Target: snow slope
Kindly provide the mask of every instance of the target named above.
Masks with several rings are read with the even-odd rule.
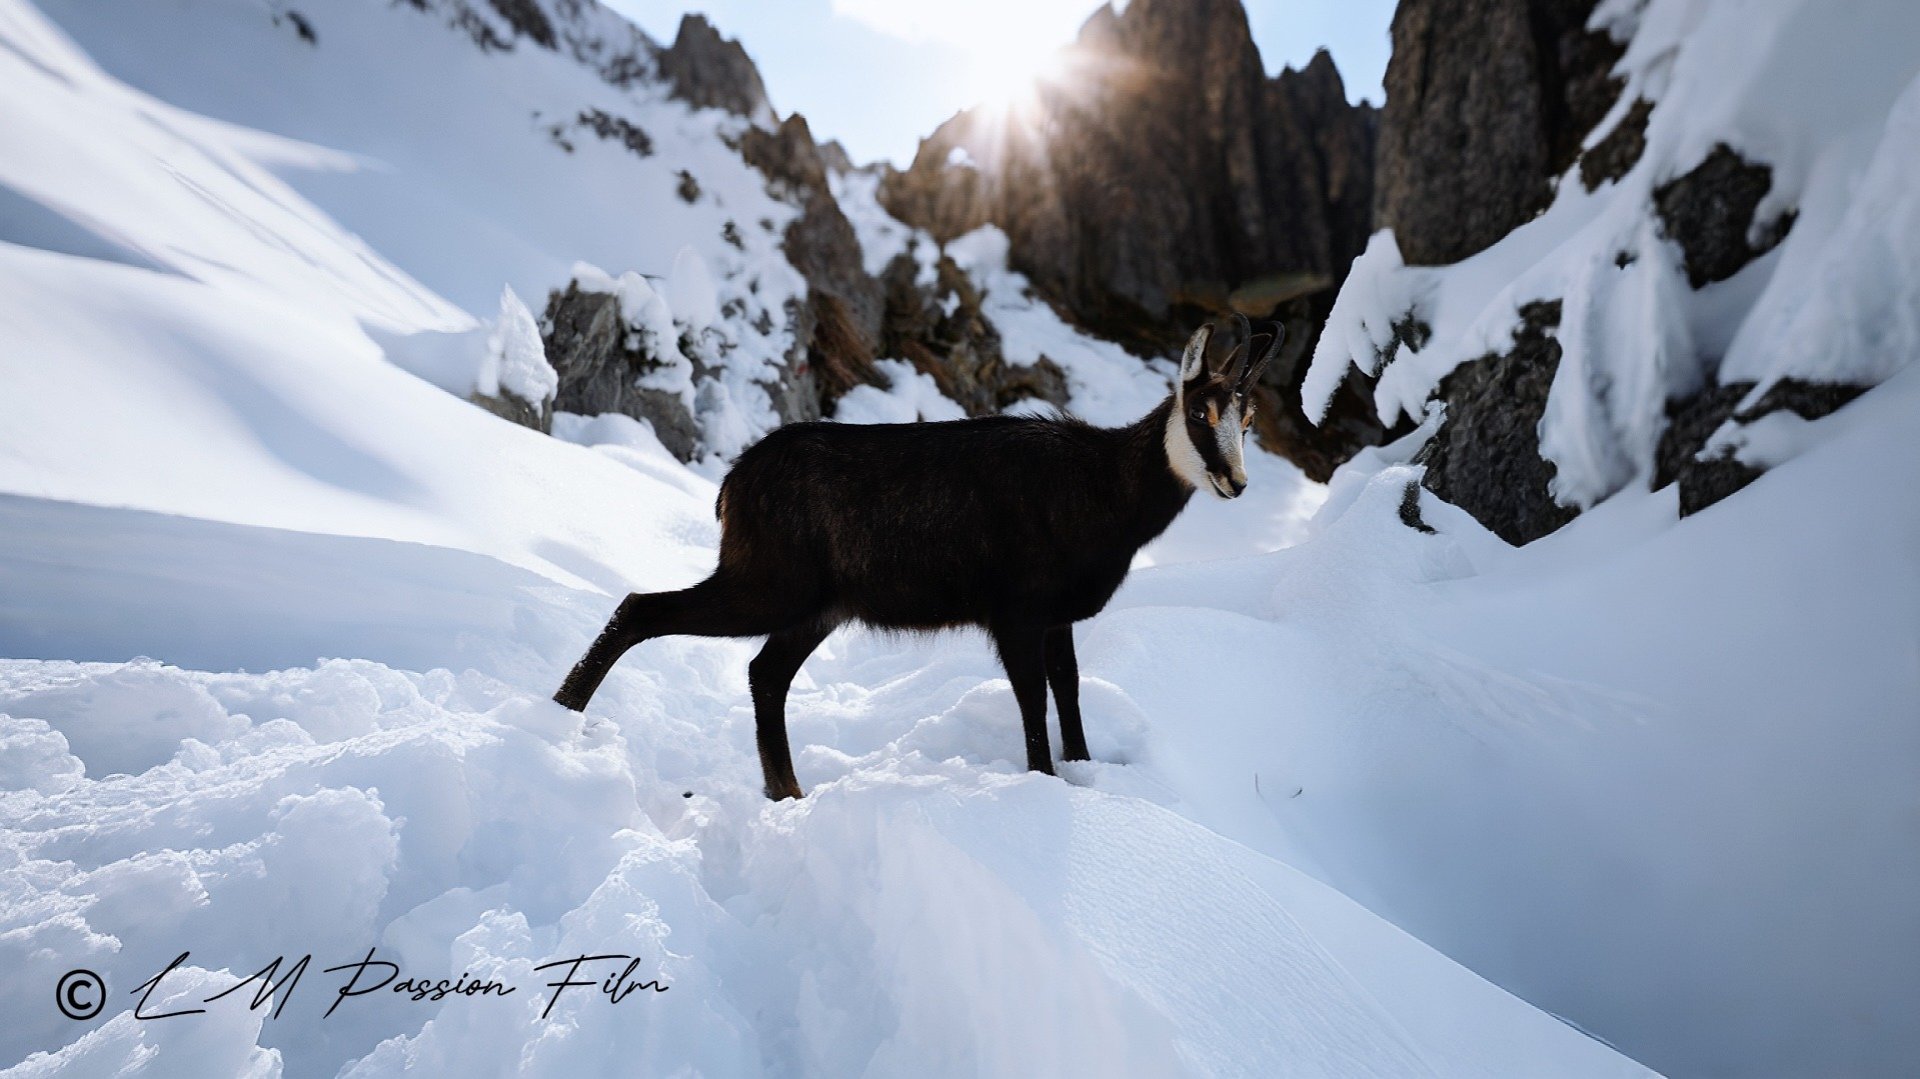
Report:
[[[0,809],[0,1059],[24,1074],[357,1074],[428,1073],[1578,1075],[1724,1073],[1892,1072],[1914,1056],[1917,738],[1910,721],[1920,694],[1920,502],[1909,483],[1920,389],[1907,374],[1805,431],[1807,450],[1736,497],[1676,526],[1668,494],[1616,498],[1545,541],[1516,551],[1429,497],[1425,536],[1398,521],[1409,470],[1372,451],[1319,492],[1274,463],[1239,503],[1196,506],[1079,640],[1092,762],[1047,779],[1020,772],[1017,709],[984,640],[835,634],[801,673],[788,708],[804,802],[762,800],[744,675],[751,642],[659,639],[620,664],[582,722],[546,699],[622,591],[691,584],[713,562],[712,485],[624,417],[557,417],[555,439],[497,420],[388,361],[409,330],[469,339],[507,286],[536,297],[585,259],[618,274],[636,251],[693,251],[725,282],[775,278],[784,260],[764,249],[729,278],[724,245],[693,235],[700,205],[597,202],[554,166],[577,223],[537,218],[513,184],[457,181],[462,148],[500,138],[516,163],[541,139],[452,114],[438,154],[402,145],[417,106],[397,97],[392,130],[341,103],[400,77],[499,121],[517,95],[599,94],[604,84],[529,46],[491,55],[404,4],[315,5],[316,50],[260,7],[213,0],[135,6],[119,26],[87,4],[46,8],[136,90],[100,74],[25,0],[0,1],[0,95],[29,105],[0,118],[0,377]],[[1021,299],[985,234],[962,246],[1014,351],[1069,346],[1076,407],[1116,407],[1151,381]],[[234,993],[195,1016],[138,1021],[131,992],[186,950],[142,1013],[193,1006],[281,956],[315,958],[276,1018]],[[515,995],[416,1001],[382,992],[326,1007],[369,947],[413,977],[498,979]],[[565,992],[544,1019],[554,958],[632,954],[649,988],[616,1004],[589,988]],[[113,162],[113,187],[34,181],[37,158],[10,153],[30,123]],[[169,213],[115,217],[121,199],[209,189],[225,175],[255,193],[185,230]],[[61,1017],[47,997],[65,970],[104,974],[111,1003],[85,1024]],[[694,148],[721,161],[725,120],[657,102]],[[295,171],[378,142],[392,155],[379,170]],[[214,42],[250,59],[196,77]],[[582,172],[654,168],[621,150]]]
[[[1393,597],[1393,631],[1361,615],[1347,635],[1393,671],[1426,652],[1439,670],[1341,681],[1310,701],[1363,727],[1418,721],[1419,738],[1382,734],[1366,756],[1337,758],[1343,783],[1392,782],[1398,796],[1363,790],[1346,809],[1305,810],[1292,835],[1332,883],[1529,1000],[1573,1018],[1654,1066],[1680,1074],[1901,1074],[1920,1054],[1910,1017],[1920,1004],[1920,628],[1913,470],[1920,465],[1914,362],[1920,346],[1920,8],[1901,2],[1609,0],[1593,18],[1629,45],[1617,69],[1626,89],[1588,142],[1605,137],[1639,99],[1654,102],[1638,164],[1590,192],[1570,169],[1549,209],[1487,249],[1450,267],[1405,267],[1390,231],[1375,236],[1343,288],[1307,378],[1308,411],[1323,407],[1350,364],[1379,376],[1374,398],[1383,419],[1424,414],[1435,386],[1460,363],[1509,348],[1521,307],[1535,300],[1561,300],[1560,358],[1539,431],[1557,502],[1587,511],[1571,526],[1516,553],[1472,540],[1474,525],[1422,495],[1462,538],[1474,575]],[[1747,407],[1783,379],[1882,387],[1814,423],[1787,412],[1721,427],[1706,448],[1774,469],[1744,495],[1675,526],[1674,492],[1646,493],[1668,406],[1714,380],[1753,384]],[[1653,194],[1723,145],[1773,169],[1756,234],[1795,214],[1781,244],[1724,281],[1690,289],[1678,246],[1662,233]],[[1329,506],[1417,446],[1367,454],[1335,482]],[[1432,326],[1430,343],[1394,352],[1392,324],[1411,314]],[[1265,760],[1294,762],[1324,750],[1276,738]],[[1526,771],[1490,777],[1485,764],[1527,745]],[[1283,660],[1274,692],[1328,668]],[[1275,642],[1279,654],[1304,658],[1316,639]],[[1264,759],[1236,741],[1218,759]],[[1323,512],[1320,543],[1346,523]],[[1344,563],[1307,578],[1348,580]],[[1445,808],[1463,783],[1479,794]],[[1297,595],[1300,569],[1279,587]]]

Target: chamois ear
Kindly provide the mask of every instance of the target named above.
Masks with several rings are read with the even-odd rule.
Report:
[[[1254,385],[1262,371],[1277,355],[1285,339],[1286,331],[1283,324],[1276,322],[1270,324],[1272,329],[1270,341],[1264,341],[1259,337],[1249,337],[1249,363],[1238,375],[1235,381],[1236,389],[1243,390]]]
[[[1195,331],[1184,350],[1178,375],[1178,383],[1183,385],[1197,377],[1204,368],[1206,351],[1212,335],[1212,323],[1205,323]]]

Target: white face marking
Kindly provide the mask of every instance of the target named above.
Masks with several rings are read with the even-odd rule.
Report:
[[[1190,487],[1213,490],[1204,461],[1193,442],[1187,428],[1182,390],[1177,385],[1173,408],[1168,418],[1164,434],[1164,444],[1169,463],[1175,475]]]

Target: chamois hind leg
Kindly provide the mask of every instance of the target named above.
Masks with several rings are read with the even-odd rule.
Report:
[[[1079,704],[1079,678],[1072,634],[1072,624],[1068,623],[1047,629],[1045,640],[1046,675],[1056,704],[1063,744],[1062,759],[1070,761],[1090,760]]]
[[[803,797],[803,793],[794,774],[789,746],[784,709],[791,682],[803,663],[833,628],[829,625],[810,625],[773,633],[748,668],[756,725],[756,737],[767,797],[774,800]]]
[[[1024,730],[1029,770],[1052,775],[1053,771],[1046,720],[1045,632],[1043,627],[1020,625],[996,625],[989,629],[1019,705]]]
[[[619,604],[607,625],[566,678],[553,700],[574,711],[583,710],[615,662],[630,649],[645,640],[663,636],[750,637],[773,633],[805,620],[813,612],[775,589],[761,588],[736,577],[718,573],[689,588],[671,592],[631,594]]]

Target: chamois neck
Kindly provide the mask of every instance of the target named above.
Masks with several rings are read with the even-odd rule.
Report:
[[[1180,477],[1171,460],[1166,442],[1168,425],[1174,415],[1175,399],[1170,397],[1124,430],[1129,470],[1137,479],[1138,497],[1134,508],[1142,544],[1161,534],[1185,506],[1196,489]]]

